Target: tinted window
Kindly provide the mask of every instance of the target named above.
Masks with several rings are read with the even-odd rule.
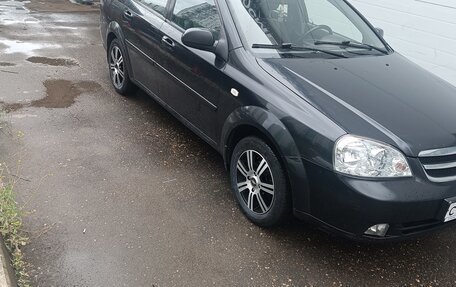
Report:
[[[166,14],[165,13],[165,9],[167,2],[167,0],[139,0],[137,1],[145,5],[155,11],[162,15]]]
[[[215,4],[213,0],[177,0],[175,6],[173,14],[173,21],[179,26],[185,30],[191,28],[198,27],[205,28],[211,31],[216,39],[218,38],[221,27],[221,22]]]

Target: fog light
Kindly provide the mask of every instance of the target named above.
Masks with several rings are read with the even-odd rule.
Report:
[[[365,232],[366,235],[372,235],[376,236],[383,237],[385,236],[389,228],[389,224],[376,224],[378,225],[374,225],[367,229]]]

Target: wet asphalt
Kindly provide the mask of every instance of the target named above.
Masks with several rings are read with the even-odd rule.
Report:
[[[455,228],[411,241],[379,245],[359,244],[330,236],[303,222],[293,221],[282,227],[270,230],[257,227],[246,220],[238,209],[230,190],[228,178],[220,156],[141,91],[127,99],[117,95],[110,84],[98,26],[98,9],[56,0],[24,2],[1,0],[0,8],[0,105],[4,110],[0,117],[0,161],[14,183],[19,202],[25,211],[24,228],[30,238],[30,243],[24,249],[33,286],[340,286],[456,286],[456,261],[453,256],[456,234]]]

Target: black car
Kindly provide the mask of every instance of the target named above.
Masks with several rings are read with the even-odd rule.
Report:
[[[345,0],[101,0],[101,28],[113,85],[118,93],[128,96],[135,87],[140,87],[210,145],[222,154],[231,178],[232,188],[242,210],[253,223],[267,227],[279,224],[291,215],[314,222],[327,229],[352,238],[385,240],[408,237],[449,225],[456,217],[456,88],[412,63],[396,52],[384,41],[382,29],[376,29]]]

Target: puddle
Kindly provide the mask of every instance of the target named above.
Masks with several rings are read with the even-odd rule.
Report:
[[[82,81],[74,83],[70,81],[66,80],[47,80],[43,83],[46,88],[46,92],[47,96],[42,99],[34,101],[29,105],[33,107],[58,108],[67,108],[74,104],[77,97],[83,93],[94,92],[102,88],[101,87],[100,84],[92,81]]]
[[[37,19],[33,18],[28,18],[17,20],[18,19],[3,18],[3,19],[0,17],[3,26],[4,25],[10,25],[25,24],[29,25],[34,24],[39,24],[39,22]],[[24,10],[25,9],[21,8],[20,9]],[[16,8],[17,11],[19,8]]]
[[[0,62],[0,66],[3,67],[9,67],[16,66],[16,64],[7,62]]]
[[[5,103],[0,101],[3,110],[7,113],[13,112],[25,107],[33,107],[56,108],[67,108],[74,104],[77,97],[84,93],[88,93],[95,92],[101,89],[101,85],[93,81],[87,81],[73,82],[66,80],[47,80],[43,83],[46,89],[46,97],[33,101],[29,104],[17,103]]]
[[[98,3],[94,3],[93,0],[80,0],[81,4],[79,3],[75,4],[70,1],[60,0],[49,0],[45,1],[33,1],[29,2],[26,6],[27,8],[36,12],[99,12]],[[87,2],[83,4],[89,4],[89,5],[82,5],[81,6],[82,2]],[[91,5],[88,2],[92,2],[93,5]]]
[[[5,53],[8,54],[18,53],[31,54],[36,50],[47,48],[58,48],[62,46],[55,44],[33,43],[25,42],[14,40],[0,40],[0,44],[1,44],[6,47],[4,50]]]
[[[20,74],[18,72],[5,70],[0,69],[0,72],[4,73],[13,74]]]
[[[61,66],[70,67],[77,66],[79,65],[77,61],[72,59],[58,58],[38,57],[31,57],[27,59],[26,60],[32,63],[43,64],[53,66]]]
[[[70,0],[71,3],[76,4],[89,5],[93,5],[93,3],[94,5],[93,0]]]
[[[83,27],[79,27],[63,26],[55,26],[51,28],[54,29],[69,30],[80,30],[85,28]]]
[[[1,107],[2,105],[2,109],[0,109],[0,111],[3,111],[7,113],[13,112],[18,110],[22,108],[23,108],[24,105],[20,103],[5,103],[1,101],[0,102]]]
[[[30,25],[28,24],[33,24],[38,23],[38,20],[32,16],[28,15],[29,11],[25,7],[26,1],[0,1],[0,11],[6,13],[0,13],[0,23],[4,26],[8,25],[25,24]]]

